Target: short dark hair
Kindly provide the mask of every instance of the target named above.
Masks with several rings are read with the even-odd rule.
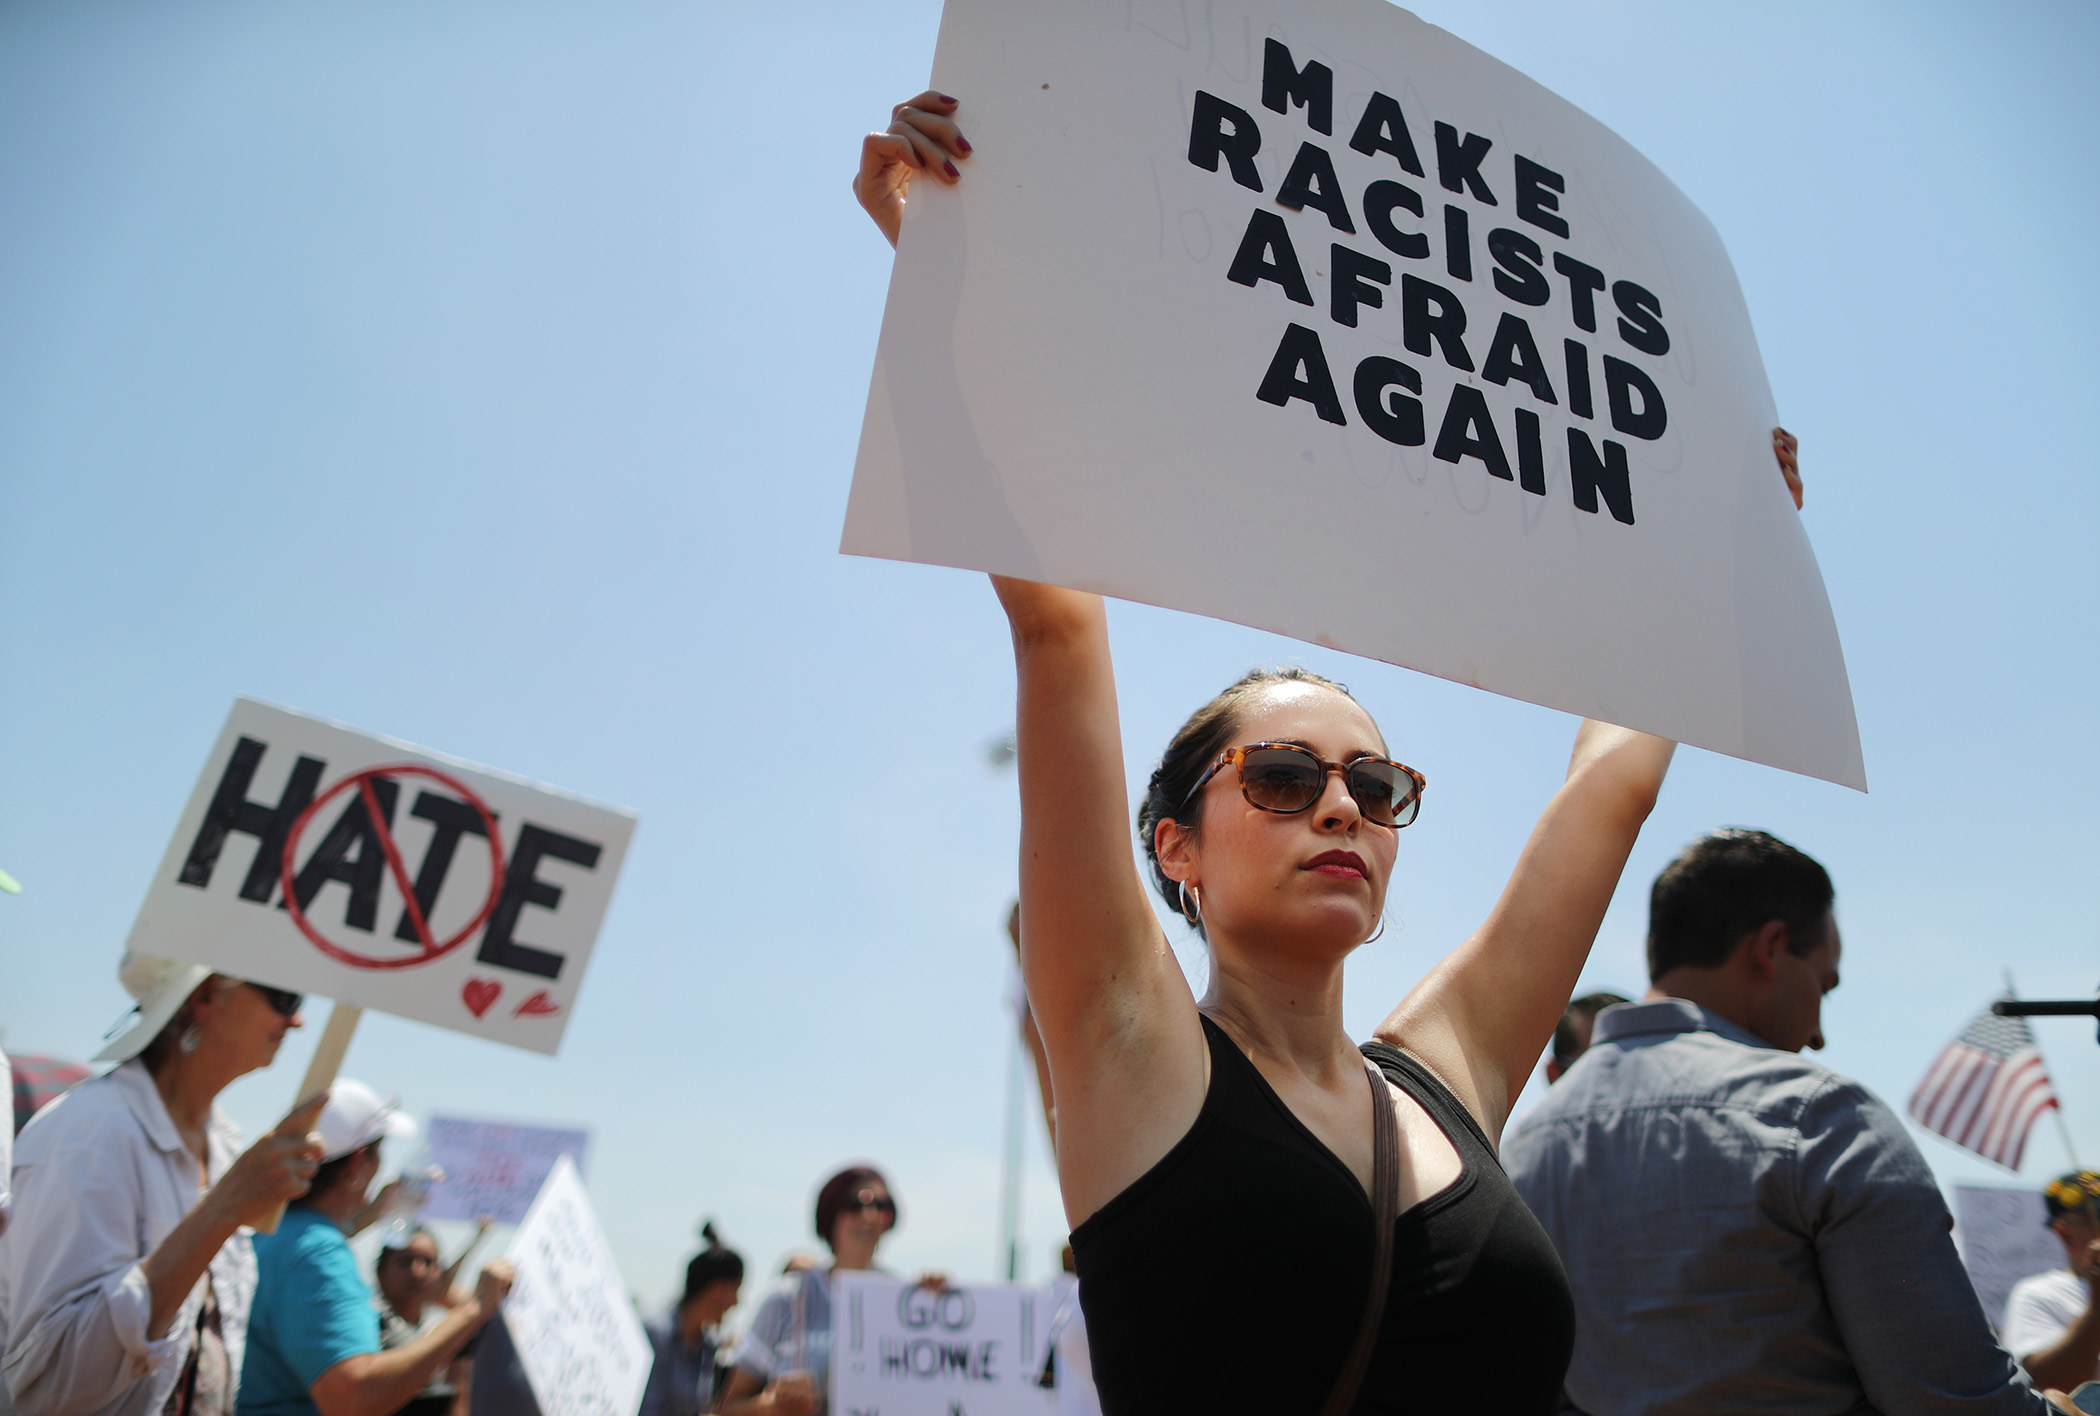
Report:
[[[1171,819],[1192,832],[1200,815],[1200,803],[1187,799],[1195,784],[1238,733],[1246,704],[1267,688],[1285,684],[1309,684],[1330,690],[1356,702],[1346,686],[1302,667],[1289,666],[1278,669],[1252,669],[1191,715],[1173,737],[1152,774],[1137,817],[1137,829],[1153,883],[1169,907],[1186,918],[1178,883],[1167,876],[1158,859],[1154,837],[1159,821]],[[1189,919],[1198,934],[1205,933],[1200,919]]]
[[[1600,991],[1572,998],[1553,1032],[1552,1057],[1564,1070],[1578,1060],[1587,1045],[1579,1030],[1579,1025],[1593,1025],[1596,1015],[1606,1008],[1631,1001],[1624,996],[1608,991]]]
[[[339,1181],[351,1162],[368,1151],[376,1150],[383,1138],[373,1140],[351,1151],[319,1164],[304,1195],[292,1201],[292,1205],[308,1205],[328,1194]]]
[[[716,1282],[725,1281],[742,1282],[745,1270],[744,1259],[736,1252],[722,1244],[711,1220],[703,1223],[701,1234],[707,1246],[689,1262],[686,1272],[684,1293],[680,1303],[694,1301]]]
[[[1744,936],[1777,919],[1787,926],[1789,952],[1806,957],[1822,943],[1822,924],[1831,909],[1835,893],[1828,873],[1813,858],[1764,831],[1728,828],[1697,839],[1663,870],[1651,887],[1647,956],[1651,981],[1678,967],[1712,968],[1723,964]]]
[[[893,1207],[897,1202],[895,1192],[881,1172],[872,1166],[854,1165],[843,1169],[829,1178],[820,1189],[816,1198],[814,1219],[817,1236],[829,1246],[832,1241],[832,1231],[849,1198],[862,1189],[879,1184],[889,1194]],[[901,1210],[892,1210],[892,1228],[901,1218]]]

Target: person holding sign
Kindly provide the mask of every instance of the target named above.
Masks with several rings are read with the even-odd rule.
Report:
[[[2088,1381],[2100,1380],[2100,1172],[2081,1170],[2058,1177],[2043,1190],[2049,1227],[2064,1246],[2067,1267],[2030,1276],[2015,1286],[2008,1299],[2002,1341],[2037,1385],[2068,1389]]]
[[[36,1116],[19,1136],[14,1161],[15,1218],[0,1242],[0,1309],[7,1326],[1,1370],[18,1416],[88,1416],[159,1412],[172,1401],[196,1416],[231,1416],[257,1270],[244,1226],[256,1225],[304,1192],[322,1156],[310,1133],[324,1099],[317,1096],[297,1107],[276,1130],[243,1152],[238,1130],[217,1106],[217,1096],[235,1079],[272,1062],[288,1030],[301,1025],[299,995],[213,973],[207,968],[126,952],[118,977],[138,1003],[127,1028],[96,1059],[120,1064],[103,1076],[81,1083]]]
[[[899,1210],[884,1175],[870,1166],[850,1166],[828,1178],[816,1195],[815,1230],[832,1251],[831,1266],[792,1269],[760,1304],[737,1348],[729,1381],[718,1408],[722,1416],[819,1416],[827,1410],[832,1341],[832,1276],[838,1272],[872,1271],[878,1244],[897,1224]],[[920,1281],[937,1287],[945,1280],[926,1274]]]
[[[381,1143],[406,1125],[393,1104],[354,1079],[337,1079],[315,1124],[324,1156],[308,1193],[289,1210],[275,1232],[254,1241],[259,1272],[239,1403],[240,1416],[389,1416],[406,1406],[496,1313],[514,1277],[508,1261],[495,1259],[481,1272],[473,1299],[456,1307],[419,1337],[389,1350],[382,1350],[379,1316],[347,1241],[379,1169]]]
[[[1380,729],[1342,686],[1301,670],[1251,673],[1197,711],[1174,737],[1150,781],[1138,822],[1153,884],[1210,944],[1211,989],[1196,1001],[1151,910],[1125,834],[1121,738],[1103,602],[1095,595],[994,576],[1011,627],[1018,669],[1023,972],[1057,1095],[1058,1165],[1102,1405],[1106,1412],[1555,1411],[1573,1343],[1573,1303],[1554,1249],[1501,1170],[1494,1149],[1513,1102],[1560,1017],[1673,752],[1673,743],[1595,721],[1582,724],[1569,767],[1486,922],[1407,996],[1360,1051],[1342,1027],[1343,962],[1380,931],[1400,830],[1416,820],[1425,779],[1392,757]],[[952,98],[929,92],[896,109],[890,131],[866,138],[855,193],[894,243],[911,178],[924,171],[953,184],[969,151]],[[1248,1292],[1289,1296],[1263,1313],[1261,1348],[1287,1360],[1249,1361]],[[1253,1247],[1233,1238],[1258,1221],[1269,1241]]]

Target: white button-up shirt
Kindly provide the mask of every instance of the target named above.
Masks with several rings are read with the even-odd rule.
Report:
[[[146,1335],[152,1296],[140,1264],[196,1204],[202,1192],[197,1158],[183,1143],[144,1064],[132,1059],[100,1078],[81,1083],[38,1115],[16,1140],[12,1176],[14,1214],[0,1242],[0,1322],[6,1342],[0,1368],[19,1416],[158,1416],[181,1375],[194,1340],[205,1286],[201,1279],[159,1341]],[[247,1231],[242,1229],[213,1256],[209,1270],[231,1372],[241,1372],[249,1310],[258,1278]],[[208,1180],[216,1182],[242,1150],[239,1130],[214,1106],[208,1122]]]

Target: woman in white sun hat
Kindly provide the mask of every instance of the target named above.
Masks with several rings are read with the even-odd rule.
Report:
[[[257,1271],[245,1229],[305,1191],[322,1153],[310,1132],[325,1097],[313,1097],[245,1153],[238,1131],[216,1106],[217,1095],[236,1078],[271,1063],[288,1029],[301,1025],[300,995],[211,973],[207,968],[126,952],[118,976],[138,1005],[96,1060],[120,1063],[104,1076],[82,1083],[39,1113],[17,1138],[13,1167],[14,1217],[0,1241],[0,1311],[6,1326],[0,1369],[18,1416],[224,1416],[232,1411]]]

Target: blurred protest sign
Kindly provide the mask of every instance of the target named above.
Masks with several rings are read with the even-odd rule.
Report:
[[[215,744],[131,931],[129,948],[211,966],[225,973],[415,1019],[551,1055],[560,1042],[635,824],[633,815],[524,780],[250,699],[239,698]]]
[[[508,1249],[517,1279],[500,1312],[543,1416],[633,1416],[639,1407],[653,1355],[572,1161],[560,1156]]]
[[[1517,72],[1383,0],[1220,0],[1197,11],[1160,0],[1113,6],[947,1],[932,74],[974,145],[958,189],[915,183],[894,269],[841,547],[848,552],[1000,572],[1232,620],[1859,788],[1865,777],[1842,652],[1818,567],[1772,456],[1775,411],[1744,300],[1718,235],[1687,198],[1615,133]]]
[[[1965,1266],[1993,1328],[2002,1325],[2010,1292],[2022,1278],[2065,1266],[2064,1246],[2047,1224],[2047,1208],[2039,1191],[2004,1187],[1956,1186],[1956,1239]]]
[[[444,1178],[433,1185],[422,1215],[429,1219],[473,1221],[485,1215],[499,1223],[519,1225],[560,1157],[567,1156],[582,1173],[589,1143],[588,1131],[433,1115],[426,1138],[430,1161],[444,1172]]]
[[[841,1272],[833,1275],[833,1335],[830,1404],[837,1416],[1041,1416],[1057,1412],[1055,1393],[1040,1384],[1047,1353],[1049,1319],[1054,1305],[1045,1291],[1012,1286],[949,1287],[936,1291],[890,1277],[864,1272]]]

